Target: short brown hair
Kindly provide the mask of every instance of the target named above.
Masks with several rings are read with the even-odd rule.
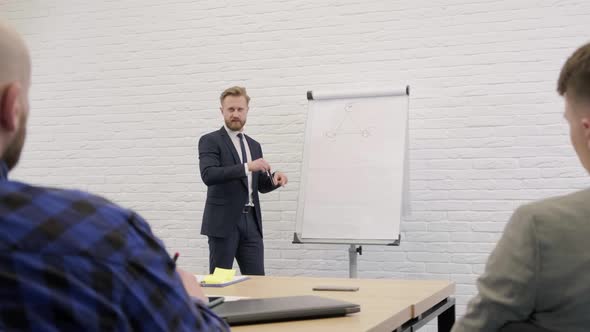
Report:
[[[557,90],[560,95],[565,95],[566,93],[573,98],[576,99],[590,100],[590,43],[587,43],[576,50],[568,59],[564,65],[559,76]]]
[[[245,87],[235,86],[224,90],[220,96],[220,102],[222,103],[224,99],[228,96],[243,96],[246,98],[247,104],[249,104],[250,98],[247,93]]]

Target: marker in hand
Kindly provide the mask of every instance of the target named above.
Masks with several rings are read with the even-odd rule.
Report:
[[[173,257],[173,261],[176,265],[177,260],[179,256],[179,254],[180,253],[176,252]]]

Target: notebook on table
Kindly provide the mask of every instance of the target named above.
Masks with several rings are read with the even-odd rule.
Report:
[[[213,311],[231,325],[253,324],[291,320],[310,319],[343,316],[354,313],[360,312],[360,305],[338,300],[316,296],[293,296],[289,297],[264,298],[256,299],[247,299],[231,302],[226,302],[214,308]]]

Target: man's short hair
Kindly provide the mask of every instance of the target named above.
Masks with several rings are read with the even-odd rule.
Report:
[[[220,96],[220,102],[223,103],[223,100],[228,96],[243,96],[246,98],[247,104],[249,104],[250,98],[247,93],[245,87],[235,86],[224,90]]]
[[[579,100],[590,101],[590,43],[587,43],[579,48],[568,58],[561,71],[558,81],[557,91],[562,97],[566,94],[575,100]]]

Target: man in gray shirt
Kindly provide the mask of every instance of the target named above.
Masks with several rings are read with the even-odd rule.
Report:
[[[453,328],[452,332],[481,331],[590,331],[590,283],[587,278],[590,273],[590,189],[552,198],[522,206],[516,210],[488,261],[484,273],[477,281],[478,293],[469,303],[466,314]],[[586,44],[573,53],[563,67],[558,82],[558,91],[565,99],[565,118],[569,125],[571,142],[584,168],[590,172],[590,44]]]

